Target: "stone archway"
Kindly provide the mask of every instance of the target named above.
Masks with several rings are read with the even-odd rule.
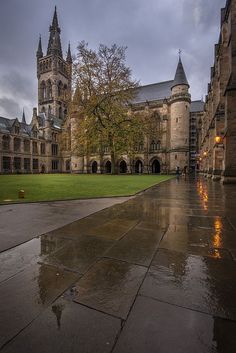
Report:
[[[67,160],[65,164],[66,166],[66,170],[67,172],[70,171],[71,167],[71,163],[70,160]]]
[[[141,160],[137,160],[135,163],[135,167],[134,165],[135,169],[135,173],[138,174],[144,173],[143,172],[143,164]]]
[[[112,168],[111,161],[108,160],[105,164],[105,173],[107,174],[111,174],[111,168],[112,170],[111,166]]]
[[[127,173],[127,165],[125,161],[123,159],[121,162],[120,160],[119,167],[119,172],[120,174],[124,174]]]
[[[96,161],[94,161],[93,163],[92,161],[91,169],[93,174],[96,174],[97,173],[98,165]]]
[[[160,174],[161,170],[160,162],[156,159],[154,159],[151,166],[152,174]]]

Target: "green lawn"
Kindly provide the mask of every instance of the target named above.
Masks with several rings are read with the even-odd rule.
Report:
[[[87,198],[117,196],[123,196],[132,195],[142,190],[171,178],[171,176],[157,175],[82,175],[60,174],[51,174],[47,175],[0,175],[0,202],[4,203],[20,201],[21,202],[55,200]],[[25,191],[25,199],[18,200],[18,191],[22,189]]]

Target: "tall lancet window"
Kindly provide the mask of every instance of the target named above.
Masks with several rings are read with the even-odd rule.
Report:
[[[48,99],[51,99],[52,97],[52,85],[50,80],[48,80],[47,83],[47,95]]]

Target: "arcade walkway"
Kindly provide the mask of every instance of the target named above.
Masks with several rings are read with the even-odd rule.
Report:
[[[186,181],[181,178],[163,183],[121,204],[117,204],[57,229],[0,254],[0,353],[7,353],[70,353],[208,353],[212,352],[235,353],[236,349],[236,204],[236,187],[231,185],[224,186],[207,180]]]

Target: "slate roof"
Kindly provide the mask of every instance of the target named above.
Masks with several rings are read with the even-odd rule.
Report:
[[[158,83],[142,86],[138,87],[136,90],[137,93],[132,102],[133,104],[144,103],[147,101],[162,100],[166,98],[169,98],[171,94],[171,88],[173,84],[173,80],[169,80],[171,81],[166,81]]]
[[[204,102],[200,100],[195,101],[191,102],[190,109],[190,113],[196,112],[200,112],[204,111]]]
[[[9,132],[7,133],[11,132],[11,130],[12,126],[17,119],[18,118],[13,119],[3,118],[5,117],[0,117],[0,130],[3,132]]]

